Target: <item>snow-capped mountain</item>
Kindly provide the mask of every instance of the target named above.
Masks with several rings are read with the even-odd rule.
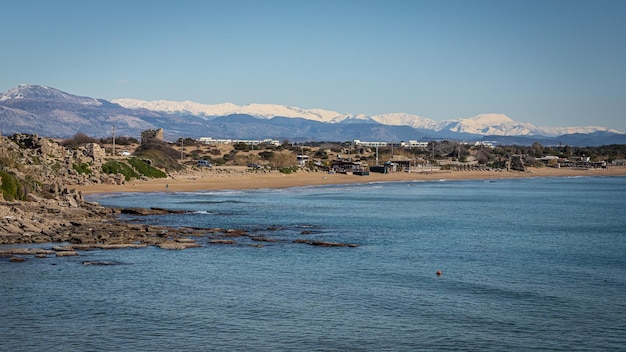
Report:
[[[151,101],[145,101],[133,99],[116,99],[111,101],[124,107],[134,109],[140,108],[148,110],[165,112],[169,113],[184,114],[208,118],[220,116],[225,116],[237,114],[243,114],[261,118],[268,119],[279,116],[281,117],[300,118],[321,122],[332,123],[339,122],[351,117],[348,115],[328,110],[316,109],[304,109],[282,105],[268,104],[252,104],[240,106],[231,103],[211,104],[203,104],[190,101],[185,101],[181,102],[161,100]]]
[[[409,126],[416,129],[421,129],[481,135],[516,136],[531,136],[535,135],[554,136],[562,134],[603,132],[620,133],[617,131],[595,126],[550,128],[546,127],[538,127],[530,123],[513,121],[508,115],[495,113],[481,114],[473,117],[449,120],[439,122],[418,115],[403,113],[391,113],[369,116],[362,114],[344,114],[334,111],[319,109],[305,109],[288,106],[272,104],[252,104],[241,106],[230,103],[214,104],[203,104],[190,101],[179,102],[162,100],[152,101],[147,101],[132,99],[117,99],[111,101],[129,109],[143,109],[174,114],[186,114],[206,118],[242,114],[264,119],[270,119],[276,117],[300,118],[325,123],[376,123],[392,126]]]
[[[61,102],[80,105],[91,106],[98,106],[102,105],[102,101],[94,98],[77,96],[66,93],[57,89],[45,86],[37,85],[24,84],[8,90],[0,95],[0,102],[14,100],[28,100],[51,101]]]
[[[416,115],[404,113],[389,113],[385,114],[375,115],[371,117],[376,122],[387,125],[402,126],[408,126],[419,129],[425,129],[440,130],[440,123],[430,119]]]
[[[344,114],[334,111],[319,109],[306,109],[288,106],[272,104],[252,104],[241,106],[230,103],[214,104],[203,104],[190,101],[177,102],[164,100],[146,101],[134,99],[114,99],[112,102],[129,109],[142,109],[179,114],[186,114],[208,118],[238,114],[244,114],[260,118],[269,119],[275,117],[303,118],[309,120],[327,123],[377,123],[395,126],[409,126],[415,128],[433,129],[440,125],[435,121],[415,115],[403,113],[392,113],[369,116],[362,114]]]
[[[31,133],[54,137],[67,137],[80,132],[95,136],[109,135],[114,125],[118,135],[139,136],[144,129],[163,128],[169,140],[179,137],[204,137],[246,139],[284,138],[303,141],[345,141],[353,139],[383,141],[454,139],[459,140],[478,140],[484,137],[493,140],[499,136],[503,143],[531,143],[536,140],[548,143],[622,144],[626,144],[626,134],[617,131],[595,126],[577,127],[539,127],[530,123],[518,122],[503,114],[483,114],[472,117],[438,122],[421,116],[404,113],[392,113],[376,115],[351,114],[319,109],[304,109],[290,106],[271,104],[251,104],[243,106],[227,103],[209,105],[188,101],[145,101],[133,99],[119,99],[111,101],[77,96],[50,87],[34,85],[21,85],[0,94],[0,128],[2,133]]]
[[[583,126],[579,127],[542,127],[543,135],[550,136],[554,136],[574,134],[590,134],[598,132],[605,132],[619,134],[624,134],[622,132],[604,127],[598,126]]]
[[[466,133],[484,135],[543,135],[543,130],[530,123],[517,122],[513,120],[505,114],[499,114],[491,113],[489,114],[481,114],[473,117],[446,121],[442,122],[443,125],[440,125],[440,130],[447,130],[459,133]]]
[[[620,133],[619,131],[597,126],[567,127],[538,127],[531,123],[514,121],[508,115],[491,113],[489,114],[481,114],[473,117],[455,120],[443,121],[444,126],[440,126],[440,130],[447,130],[460,133],[465,133],[496,136],[555,136],[567,134],[581,133],[586,134],[598,132]]]

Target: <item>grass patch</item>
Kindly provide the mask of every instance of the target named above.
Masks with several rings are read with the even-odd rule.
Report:
[[[152,178],[165,178],[167,177],[166,173],[150,165],[144,161],[140,159],[136,158],[131,158],[127,160],[131,166],[139,173],[147,177]]]
[[[138,178],[139,174],[129,165],[125,163],[110,160],[103,164],[102,169],[104,173],[111,174],[120,174],[124,175],[126,182],[134,178]]]

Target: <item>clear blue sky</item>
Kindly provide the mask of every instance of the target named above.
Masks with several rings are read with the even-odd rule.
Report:
[[[237,104],[268,103],[372,115],[390,112],[406,112],[438,120],[475,116],[480,113],[503,113],[518,121],[531,122],[540,126],[571,126],[598,125],[626,132],[626,1],[588,0],[401,1],[387,0],[246,1],[242,0],[205,1],[66,1],[0,1],[0,92],[24,83],[48,85],[74,94],[106,99],[129,98],[148,100],[189,100],[210,104],[229,102]]]

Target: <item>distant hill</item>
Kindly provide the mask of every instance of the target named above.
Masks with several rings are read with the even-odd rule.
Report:
[[[180,137],[198,138],[203,137],[243,139],[288,139],[292,141],[345,141],[357,139],[364,141],[402,141],[415,140],[426,141],[443,139],[469,141],[487,140],[507,144],[532,144],[535,140],[547,145],[554,144],[584,145],[593,146],[607,144],[626,144],[626,134],[596,126],[551,128],[538,127],[529,123],[517,122],[502,114],[483,114],[468,118],[437,122],[420,116],[402,113],[393,113],[370,116],[345,114],[321,109],[309,109],[269,104],[254,104],[239,106],[228,103],[208,105],[187,101],[181,102],[159,101],[149,102],[131,99],[106,100],[73,95],[54,88],[37,85],[21,85],[0,94],[0,130],[2,134],[27,133],[60,138],[69,137],[79,132],[98,137],[110,136],[114,125],[117,136],[139,136],[142,130],[160,128],[165,129],[165,138],[172,141]]]

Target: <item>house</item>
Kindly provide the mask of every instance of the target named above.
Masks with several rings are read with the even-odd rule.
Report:
[[[369,172],[366,166],[363,165],[359,162],[355,162],[340,160],[334,161],[331,165],[331,170],[337,173],[349,174],[360,175],[369,175]]]
[[[302,167],[305,166],[309,159],[309,156],[305,155],[297,155],[297,159],[298,165]]]

